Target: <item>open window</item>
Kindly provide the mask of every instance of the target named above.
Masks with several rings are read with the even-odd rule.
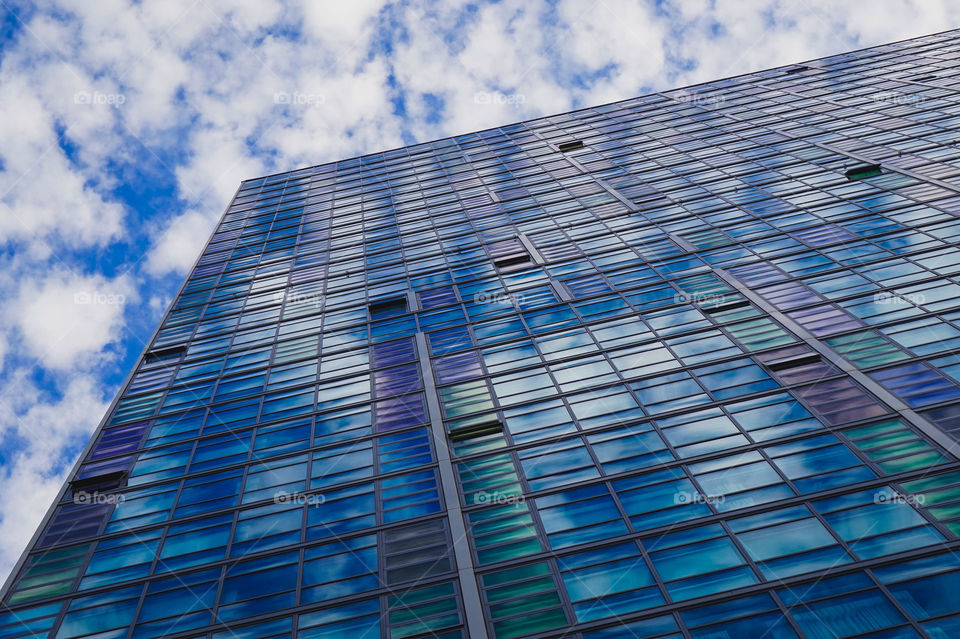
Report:
[[[845,177],[850,180],[860,180],[882,174],[882,169],[880,164],[865,164],[847,169],[845,173]]]
[[[493,419],[451,430],[449,434],[450,439],[455,442],[459,442],[496,433],[503,432],[503,424],[499,420]]]
[[[521,241],[517,237],[512,239],[494,242],[486,246],[487,252],[493,262],[495,267],[501,272],[507,272],[521,269],[534,264],[534,259]]]
[[[565,153],[582,148],[583,148],[584,144],[581,140],[574,140],[557,144],[557,147],[560,152]]]
[[[839,373],[839,369],[829,362],[822,359],[819,353],[805,345],[799,344],[759,354],[757,357],[781,383],[788,384],[815,382]]]
[[[187,351],[187,347],[185,344],[155,348],[146,352],[144,356],[144,362],[149,363],[178,358]]]
[[[84,463],[70,482],[71,487],[75,494],[79,492],[104,492],[120,488],[134,459],[128,455],[123,457],[109,459],[104,461],[97,461]]]
[[[377,319],[405,314],[409,311],[406,297],[391,298],[378,300],[369,305],[368,310],[371,319]]]
[[[517,267],[532,264],[532,260],[528,254],[524,253],[505,256],[494,260],[494,265],[500,270],[508,270],[513,267]]]

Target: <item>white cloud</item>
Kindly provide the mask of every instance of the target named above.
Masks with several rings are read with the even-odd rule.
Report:
[[[106,347],[120,338],[123,325],[123,309],[128,300],[133,301],[137,292],[131,280],[124,276],[111,280],[99,275],[80,275],[69,272],[56,272],[43,279],[30,279],[21,283],[17,297],[7,305],[8,320],[22,337],[26,355],[34,357],[46,368],[64,370],[72,368],[89,369],[98,365]]]
[[[44,104],[37,92],[23,77],[0,72],[0,104],[4,114],[0,121],[0,215],[0,242],[14,240],[37,241],[49,236],[68,246],[77,247],[93,244],[103,244],[121,233],[122,208],[118,203],[107,201],[89,185],[89,179],[82,170],[71,164],[62,147],[63,141],[56,131],[57,117]],[[80,126],[88,125],[81,120]]]
[[[185,272],[195,261],[216,223],[216,217],[196,211],[191,211],[176,218],[164,229],[146,264],[148,271],[158,275],[172,271]]]
[[[173,291],[154,288],[161,276],[188,270],[241,179],[400,146],[409,136],[424,141],[636,95],[643,86],[665,89],[950,28],[960,22],[960,5],[942,0],[877,0],[866,12],[861,5],[814,0],[791,4],[774,0],[686,0],[664,3],[619,0],[536,2],[525,0],[387,3],[383,0],[336,1],[52,0],[34,9],[16,41],[5,43],[0,70],[0,246],[17,248],[0,277],[0,296],[8,301],[0,317],[0,401],[19,400],[0,420],[0,433],[25,433],[31,444],[0,469],[5,486],[33,496],[33,501],[0,506],[0,568],[19,549],[60,482],[63,471],[45,467],[44,450],[62,463],[101,415],[113,343],[141,349],[124,330],[122,304],[75,304],[74,294],[138,296],[137,284],[157,317]],[[134,225],[130,210],[114,193],[119,186],[147,193],[158,171],[171,181],[176,205],[167,200]],[[111,256],[128,251],[129,278],[79,272],[78,264],[95,264],[95,250]],[[50,373],[66,398],[59,402],[20,381],[34,374],[32,359]],[[278,93],[305,95],[303,104],[277,103]],[[130,237],[148,232],[150,245],[145,250]]]
[[[61,486],[82,444],[87,440],[106,410],[108,403],[95,377],[81,375],[72,378],[60,399],[48,397],[21,377],[9,381],[0,388],[0,445],[12,453],[0,470],[0,483],[5,487],[0,503],[0,575],[7,574],[26,545]],[[16,452],[12,452],[11,442],[16,442]]]

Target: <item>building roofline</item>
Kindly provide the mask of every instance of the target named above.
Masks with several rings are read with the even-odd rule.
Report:
[[[256,180],[265,179],[299,171],[341,163],[393,152],[413,147],[428,145],[468,135],[492,131],[505,127],[538,120],[569,115],[592,109],[596,109],[620,104],[646,97],[722,82],[766,72],[792,67],[835,57],[918,40],[953,33],[960,35],[960,26],[946,30],[858,48],[772,67],[764,68],[687,85],[657,90],[631,97],[556,113],[546,114],[525,120],[511,122],[496,126],[465,132],[401,146],[361,154],[344,158],[253,177],[241,180],[240,190],[244,183]]]

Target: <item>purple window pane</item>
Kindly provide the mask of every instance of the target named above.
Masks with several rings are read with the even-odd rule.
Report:
[[[469,379],[480,376],[483,372],[480,363],[479,357],[475,351],[470,351],[460,354],[447,356],[434,361],[433,366],[439,384],[445,384]]]
[[[95,460],[110,456],[131,452],[137,449],[149,422],[141,422],[136,424],[107,430],[103,432],[99,441],[89,455],[87,460]]]
[[[75,479],[86,479],[104,475],[108,475],[117,471],[124,471],[135,461],[135,456],[123,456],[125,457],[116,458],[103,462],[89,463],[85,463],[78,472]]]
[[[447,286],[443,287],[419,292],[418,295],[422,310],[427,310],[443,306],[452,304],[457,302],[456,294],[453,286]]]
[[[804,400],[831,425],[836,425],[886,414],[890,411],[882,404],[848,379],[842,378],[807,386],[794,391],[800,398]]]
[[[326,276],[326,266],[316,266],[311,268],[298,270],[292,274],[290,280],[291,284],[320,279]]]
[[[387,369],[379,369],[374,372],[374,386],[377,397],[402,393],[421,389],[423,385],[418,366],[414,363]]]
[[[859,328],[863,326],[861,321],[841,310],[828,306],[820,306],[790,313],[788,315],[816,336],[824,336]]]
[[[103,522],[113,509],[113,504],[105,503],[77,504],[69,503],[61,506],[54,515],[37,544],[38,548],[75,541],[93,536],[98,533]]]
[[[525,197],[529,194],[527,190],[522,188],[515,188],[513,189],[507,189],[495,192],[498,198],[501,202],[503,202],[514,199],[517,199]]]
[[[569,280],[563,282],[567,287],[575,298],[581,298],[600,293],[609,292],[612,290],[600,275],[593,275]]]
[[[756,286],[782,280],[786,278],[783,272],[769,263],[760,263],[734,267],[730,269],[730,273],[743,282],[752,286]]]
[[[428,333],[428,339],[431,351],[435,355],[442,355],[471,348],[473,345],[472,339],[466,327],[450,329]]]
[[[422,393],[408,395],[382,400],[375,402],[375,417],[377,432],[382,432],[426,423],[426,414],[423,395]]]
[[[938,372],[919,363],[912,363],[871,373],[870,376],[905,402],[912,407],[922,407],[946,401],[960,399],[960,387]]]
[[[798,344],[758,354],[756,357],[761,363],[771,367],[776,367],[793,359],[810,355],[814,353],[813,349],[804,344]]]
[[[780,310],[786,310],[802,306],[813,303],[819,302],[820,298],[809,288],[797,282],[789,282],[762,288],[756,292],[769,301]]]
[[[489,206],[492,202],[492,198],[488,195],[483,194],[476,196],[460,200],[465,209],[470,209],[485,205]],[[464,180],[459,182],[462,188],[481,185],[482,183],[477,177],[469,180]]]
[[[818,361],[779,370],[775,373],[784,384],[794,384],[814,381],[818,381],[826,377],[838,374],[839,370],[829,363],[824,361]]]
[[[858,238],[847,230],[833,225],[821,225],[816,227],[800,230],[793,233],[794,237],[804,242],[811,247],[820,247],[836,242],[854,240]]]
[[[417,358],[414,343],[412,338],[405,338],[386,342],[378,343],[372,346],[371,351],[371,357],[372,363],[375,368],[397,364],[411,361]]]
[[[923,416],[931,421],[941,429],[955,439],[960,441],[960,404],[954,404],[949,406],[939,408],[924,412]]]

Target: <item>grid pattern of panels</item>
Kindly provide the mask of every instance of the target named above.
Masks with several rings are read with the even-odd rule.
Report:
[[[59,639],[425,637],[713,638],[960,637],[960,461],[960,168],[959,31],[947,33],[244,182],[147,350],[2,595],[0,637]]]

